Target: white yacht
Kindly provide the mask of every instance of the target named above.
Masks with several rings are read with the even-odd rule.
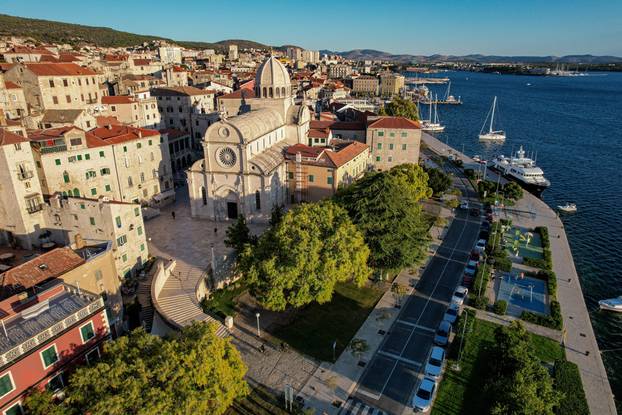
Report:
[[[620,312],[622,312],[622,296],[619,297],[610,299],[602,300],[599,301],[599,305],[601,309],[606,310]]]
[[[507,178],[515,181],[533,193],[538,194],[550,186],[550,181],[545,178],[542,169],[536,166],[535,161],[525,155],[522,145],[516,153],[516,156],[507,157],[502,155],[496,156],[490,163],[491,168],[498,171]]]
[[[432,98],[430,95],[429,104],[430,107],[429,112],[429,120],[422,120],[422,130],[429,132],[443,132],[446,126],[441,125],[438,115],[438,110],[437,105],[438,97],[435,97],[434,104],[433,106],[432,102]]]
[[[497,105],[497,98],[495,95],[491,109],[487,115],[486,119],[479,134],[479,140],[498,141],[502,141],[506,139],[506,133],[502,130],[494,130],[493,126],[494,124],[495,113]],[[488,131],[484,132],[489,116],[490,120]]]
[[[558,209],[563,212],[568,213],[572,213],[577,212],[577,207],[575,203],[571,203],[567,202],[566,204],[562,205],[558,205]]]

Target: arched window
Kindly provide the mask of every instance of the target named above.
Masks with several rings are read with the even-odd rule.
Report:
[[[67,171],[64,171],[63,174],[63,179],[65,183],[69,183],[70,181],[70,179]]]
[[[286,97],[286,91],[285,87],[282,87],[281,90],[281,95],[282,97]]]
[[[200,188],[202,189],[201,190],[202,200],[204,206],[207,205],[207,196],[205,187],[204,186]]]
[[[78,188],[74,188],[73,191],[73,195],[76,197],[80,197],[80,192]]]
[[[274,97],[273,90],[273,89],[271,86],[269,89],[269,97],[272,98]]]
[[[127,182],[128,180],[128,185],[129,187],[133,187],[133,181],[131,176],[128,176]]]
[[[256,210],[260,210],[261,208],[261,206],[260,193],[258,189],[255,194]]]
[[[264,98],[267,97],[267,91],[266,87],[263,87],[263,96]]]
[[[276,87],[275,90],[275,97],[280,98],[280,88]]]

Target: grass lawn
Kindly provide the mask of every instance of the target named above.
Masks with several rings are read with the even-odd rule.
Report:
[[[308,355],[324,361],[333,361],[332,343],[337,340],[336,354],[337,358],[344,350],[385,291],[371,284],[360,289],[351,283],[338,283],[331,302],[323,304],[314,303],[298,311],[295,315],[291,323],[276,330],[271,334],[301,352]]]
[[[461,372],[456,372],[450,369],[454,361],[449,361],[432,411],[432,415],[475,414],[484,414],[486,409],[486,397],[482,392],[483,386],[486,382],[485,376],[487,363],[489,356],[489,346],[494,342],[494,330],[499,325],[481,320],[474,319],[472,329],[467,335],[461,362]],[[560,345],[553,340],[532,334],[531,340],[538,358],[543,361],[552,363],[556,360],[564,358],[564,352]],[[457,356],[458,342],[453,341],[450,356]]]
[[[217,315],[223,318],[227,316],[234,316],[237,312],[235,298],[247,289],[246,285],[239,281],[225,288],[215,291],[209,300],[204,300],[201,305],[204,311]]]

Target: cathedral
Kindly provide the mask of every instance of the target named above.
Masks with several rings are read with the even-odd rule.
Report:
[[[242,213],[251,222],[268,222],[273,206],[285,205],[287,200],[286,165],[284,150],[289,146],[306,141],[311,116],[307,107],[295,104],[289,75],[286,68],[275,57],[270,57],[261,64],[256,73],[254,97],[243,98],[238,115],[212,124],[207,130],[203,141],[204,157],[193,164],[188,173],[188,184],[192,216],[219,221],[234,219]]]

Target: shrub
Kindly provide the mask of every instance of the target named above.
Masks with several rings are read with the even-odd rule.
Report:
[[[499,315],[505,315],[507,310],[508,305],[506,301],[504,300],[498,300],[494,305],[493,309],[494,313],[498,314]]]
[[[589,410],[580,376],[579,370],[576,364],[562,360],[555,361],[554,372],[554,383],[555,389],[563,393],[565,397],[561,401],[556,411],[557,414],[589,415]]]
[[[464,172],[465,176],[470,179],[475,179],[475,171],[473,169],[469,168],[467,169],[465,169]]]
[[[552,300],[550,306],[550,316],[545,316],[531,312],[525,311],[522,312],[520,318],[525,321],[526,321],[543,326],[559,330],[563,328],[563,323],[561,314],[561,310],[559,302],[555,300]]]
[[[523,263],[531,267],[543,269],[547,269],[547,265],[545,260],[543,259],[538,259],[530,257],[523,257]]]
[[[495,268],[504,272],[510,272],[512,268],[512,262],[503,252],[503,255],[496,255],[494,256],[495,262]]]
[[[483,296],[476,296],[472,301],[472,303],[473,307],[478,309],[485,310],[488,304],[488,300],[487,297]]]

